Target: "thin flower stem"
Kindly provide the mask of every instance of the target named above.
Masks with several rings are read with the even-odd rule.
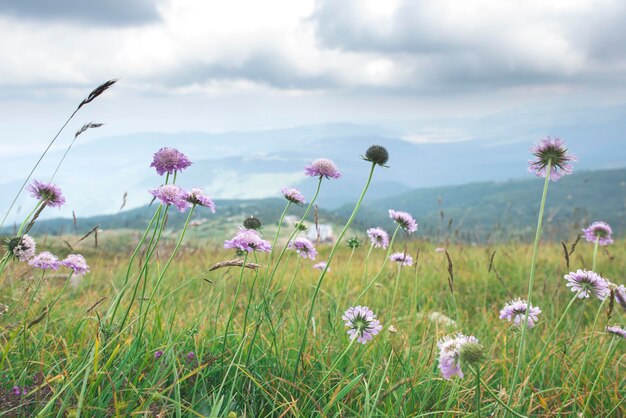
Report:
[[[476,409],[477,417],[480,418],[481,416],[481,392],[480,385],[481,387],[480,374],[480,367],[475,368],[476,382],[476,392],[475,397]]]
[[[282,314],[282,309],[283,311],[284,306],[290,295],[292,287],[295,281],[297,275],[299,271],[300,259],[302,257],[297,257],[296,260],[296,265],[294,269],[294,272],[286,292],[282,302],[279,309],[278,308],[279,315]]]
[[[270,253],[268,262],[268,266],[272,266],[273,257],[275,249],[279,236],[282,225],[287,212],[293,202],[289,201],[288,202],[285,208],[282,213],[278,223],[277,229]]]
[[[237,288],[235,294],[234,299],[232,303],[230,312],[226,326],[223,343],[222,352],[225,353],[228,338],[228,334],[233,315],[237,304],[237,300],[242,286],[243,278],[245,270],[245,266],[248,258],[248,254],[246,251],[244,258],[241,269]]]
[[[501,406],[507,411],[514,416],[520,418],[527,418],[526,416],[519,413],[510,408],[506,403],[502,401],[496,393],[492,391],[490,387],[487,384],[482,378],[478,378],[482,384],[482,386],[489,395],[493,397],[500,406]],[[471,366],[469,366],[470,370],[474,371],[474,373],[476,373]]]
[[[346,348],[338,358],[333,364],[329,370],[325,373],[324,377],[320,379],[318,384],[315,388],[311,393],[313,394],[326,382],[330,375],[335,369],[343,358],[349,351],[354,344],[356,340],[357,335],[355,333],[355,337],[350,339],[350,342]]]
[[[608,360],[610,356],[614,343],[617,337],[613,336],[611,339],[609,346],[607,350],[601,366],[599,370],[596,378],[588,395],[582,413],[583,418],[584,417],[588,408],[592,398],[595,390],[602,376]]]
[[[595,241],[593,254],[592,265],[592,271],[596,272],[596,265],[598,249],[599,245],[599,241],[600,237],[598,236]]]
[[[342,282],[342,290],[341,295],[339,299],[341,301],[343,301],[345,297],[347,292],[348,282],[349,268],[355,252],[356,248],[352,248],[351,252],[345,267]]]
[[[391,312],[393,316],[394,310],[397,292],[400,279],[400,277],[402,269],[402,265],[403,264],[399,263],[394,288],[392,299],[391,308]]]
[[[364,269],[362,279],[362,285],[365,286],[368,269],[368,265],[369,259],[374,247],[374,243],[372,242],[368,251],[365,261]]]

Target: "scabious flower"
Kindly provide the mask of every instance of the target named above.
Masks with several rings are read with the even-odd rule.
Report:
[[[68,268],[72,269],[74,274],[82,276],[90,272],[90,270],[85,259],[82,255],[76,254],[69,254],[64,260],[59,263]]]
[[[365,160],[373,163],[378,165],[382,167],[386,167],[385,164],[389,161],[389,156],[388,152],[385,147],[378,145],[373,145],[368,148],[364,157],[361,157]]]
[[[437,344],[440,351],[439,356],[439,368],[444,378],[450,380],[454,375],[458,375],[461,378],[465,377],[461,368],[461,350],[464,345],[470,343],[479,343],[478,339],[473,336],[466,336],[461,333],[459,333],[454,336],[447,336],[440,340]]]
[[[538,316],[541,312],[540,308],[532,306],[528,309],[529,305],[525,300],[518,298],[519,299],[512,300],[505,304],[504,308],[500,312],[500,319],[505,319],[511,322],[512,320],[515,325],[519,326],[526,316],[527,308],[528,310],[528,314],[527,328],[532,328],[538,320]]]
[[[271,244],[267,241],[262,239],[258,231],[244,228],[240,228],[238,233],[230,240],[226,240],[224,244],[224,248],[229,249],[235,249],[241,253],[257,251],[258,252],[267,252],[271,251]]]
[[[154,358],[158,360],[159,359],[164,355],[164,352],[161,350],[156,350],[154,354]]]
[[[397,263],[401,266],[412,266],[413,262],[413,260],[411,256],[405,253],[401,252],[396,252],[398,253],[393,253],[389,258],[390,261],[393,261]]]
[[[158,174],[162,176],[166,173],[173,174],[177,171],[181,172],[192,164],[185,154],[173,148],[164,147],[160,149],[154,154],[152,162],[150,166],[155,168]]]
[[[33,238],[27,234],[24,234],[21,238],[17,237],[12,239],[8,241],[8,248],[9,252],[21,262],[27,261],[33,258],[36,252],[36,244]]]
[[[295,250],[301,257],[305,258],[309,258],[313,260],[317,257],[317,252],[313,245],[311,241],[306,238],[300,237],[289,243],[289,248]]]
[[[387,232],[381,228],[376,227],[374,228],[370,228],[367,230],[367,234],[370,239],[372,244],[375,248],[379,248],[386,249],[389,244],[389,236]]]
[[[60,188],[56,185],[51,183],[44,183],[37,180],[33,180],[33,182],[28,186],[28,190],[31,194],[31,196],[39,200],[43,201],[46,206],[61,208],[65,202],[65,198],[62,193]]]
[[[57,270],[59,266],[59,261],[57,257],[48,251],[44,251],[34,256],[28,263],[30,266],[44,270],[52,269],[53,270]]]
[[[577,161],[577,157],[569,153],[562,139],[558,138],[553,139],[549,137],[540,140],[533,146],[530,149],[535,159],[529,160],[529,166],[528,171],[535,174],[539,177],[546,177],[547,165],[551,163],[550,174],[550,180],[556,181],[564,175],[573,173],[573,166],[569,163]]]
[[[571,272],[563,277],[569,282],[565,285],[570,288],[572,292],[578,292],[578,298],[588,298],[592,294],[599,298],[600,300],[604,300],[610,293],[609,286],[609,282],[593,271],[581,270],[580,269],[575,272]]]
[[[394,220],[399,226],[409,233],[415,232],[417,229],[417,224],[413,217],[409,213],[401,211],[389,210],[389,214],[390,218]]]
[[[207,207],[212,213],[216,213],[216,208],[215,204],[212,199],[205,195],[202,189],[198,188],[193,188],[185,194],[185,200],[189,203],[193,205],[197,205]]]
[[[365,344],[369,341],[382,330],[382,326],[371,309],[366,306],[349,307],[341,318],[345,321],[345,326],[349,327],[347,332],[352,340],[356,339],[360,344]]]
[[[327,263],[325,262],[320,262],[313,265],[312,268],[322,271],[325,269],[328,271],[326,272],[330,272],[330,268],[327,268]]]
[[[325,159],[317,159],[309,165],[305,167],[305,175],[313,177],[324,177],[328,179],[330,178],[337,179],[341,177],[341,174],[338,170],[335,164],[331,160]]]
[[[174,185],[163,185],[156,189],[149,190],[150,194],[161,201],[165,205],[174,205],[180,212],[184,212],[188,207],[190,203],[186,200],[187,194],[183,189],[178,186]]]
[[[610,333],[618,336],[622,338],[626,339],[626,330],[618,326],[609,326],[605,328],[606,331]]]
[[[293,188],[282,188],[281,192],[284,198],[293,203],[301,206],[305,204],[305,198],[297,189]]]
[[[587,241],[594,243],[598,240],[598,245],[603,246],[609,245],[613,243],[611,236],[612,232],[610,225],[604,222],[598,221],[593,223],[587,228],[582,230]]]

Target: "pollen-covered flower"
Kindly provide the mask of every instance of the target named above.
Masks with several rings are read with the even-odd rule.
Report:
[[[262,239],[258,231],[244,228],[240,228],[238,233],[230,240],[226,240],[224,244],[224,248],[229,249],[235,249],[241,253],[257,251],[256,252],[271,252],[271,244],[267,241]]]
[[[309,165],[305,167],[305,175],[313,177],[321,177],[337,179],[341,177],[341,175],[336,166],[331,160],[325,159],[317,159]]]
[[[305,204],[305,198],[297,189],[293,188],[282,188],[281,192],[284,198],[293,203],[301,206]]]
[[[44,183],[37,180],[33,180],[33,182],[27,187],[33,197],[44,202],[46,206],[61,208],[65,202],[65,199],[62,193],[60,188],[56,185],[51,183]]]
[[[365,160],[373,163],[378,165],[382,167],[386,167],[385,164],[389,161],[389,156],[388,152],[385,147],[378,145],[373,145],[368,148],[364,157],[361,157]]]
[[[163,185],[156,189],[149,190],[150,194],[161,201],[165,205],[174,205],[180,212],[184,212],[188,208],[190,204],[186,199],[187,193],[183,189],[178,186],[174,185]]]
[[[386,249],[389,244],[389,236],[387,232],[381,228],[375,227],[377,228],[370,228],[367,230],[367,234],[370,239],[373,246],[379,248]]]
[[[549,137],[540,140],[533,146],[530,149],[535,159],[529,160],[529,166],[528,171],[535,174],[539,177],[546,177],[548,164],[551,164],[550,173],[550,180],[556,181],[564,175],[573,173],[573,166],[569,163],[577,161],[577,157],[569,153],[562,139],[558,138],[553,139]]]
[[[216,208],[215,204],[212,199],[205,195],[202,189],[198,188],[193,188],[185,194],[185,200],[189,203],[193,205],[197,205],[207,207],[212,213],[216,213]]]
[[[413,217],[409,213],[401,211],[389,210],[389,214],[390,218],[394,220],[399,226],[409,233],[415,232],[417,229],[417,224]]]
[[[44,251],[34,256],[28,263],[30,266],[44,270],[52,269],[53,270],[57,270],[59,266],[59,262],[58,258],[48,251]]]
[[[450,380],[454,375],[458,375],[461,378],[465,377],[461,368],[461,350],[464,345],[470,343],[479,343],[478,339],[473,336],[466,336],[461,333],[459,333],[454,336],[447,336],[440,340],[437,344],[440,351],[439,356],[439,368],[444,378]]]
[[[305,258],[309,258],[313,260],[317,257],[317,252],[312,242],[306,238],[300,237],[289,243],[289,248],[295,250],[301,257]]]
[[[412,266],[413,262],[413,258],[409,255],[405,253],[401,252],[397,252],[392,254],[389,258],[390,261],[393,261],[397,263],[402,266]]]
[[[500,319],[505,319],[510,322],[512,321],[515,325],[519,326],[526,316],[527,308],[528,310],[528,315],[527,328],[532,328],[538,320],[538,316],[541,312],[541,309],[528,304],[525,300],[518,298],[519,299],[512,300],[505,304],[504,308],[500,312]]]
[[[36,252],[36,244],[33,238],[27,234],[25,234],[20,238],[16,237],[8,241],[8,248],[9,252],[21,262],[27,261],[33,258]]]
[[[345,321],[345,326],[349,327],[347,332],[352,340],[356,339],[360,344],[365,344],[369,341],[382,330],[382,326],[371,309],[366,306],[349,307],[341,318]]]
[[[610,333],[618,336],[622,338],[626,339],[626,329],[624,329],[618,326],[609,326],[605,328],[606,331]]]
[[[89,267],[85,259],[82,255],[76,254],[69,254],[64,260],[60,262],[60,264],[72,270],[74,274],[82,276],[90,272]]]
[[[612,232],[610,225],[604,222],[598,221],[593,223],[587,228],[582,230],[587,241],[594,243],[598,240],[598,245],[603,246],[609,245],[613,243],[611,236]]]
[[[327,272],[330,272],[330,268],[327,268],[327,263],[325,262],[320,262],[313,265],[312,268],[315,269],[322,271],[323,271],[325,268]]]
[[[162,176],[166,173],[173,174],[177,171],[181,172],[192,164],[186,155],[173,148],[165,147],[160,149],[154,154],[152,162],[150,166],[155,168],[158,174]]]
[[[609,286],[609,282],[593,271],[581,270],[580,269],[575,272],[571,272],[563,277],[569,282],[565,285],[570,288],[572,292],[578,292],[578,298],[588,298],[592,294],[599,298],[600,300],[604,300],[610,293]]]

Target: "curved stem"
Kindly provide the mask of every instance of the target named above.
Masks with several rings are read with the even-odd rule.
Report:
[[[595,241],[593,254],[592,265],[592,271],[596,272],[596,265],[598,249],[599,245],[599,241],[600,237],[598,236]]]
[[[285,208],[282,213],[278,223],[277,229],[270,253],[268,262],[268,266],[271,266],[275,249],[279,236],[282,225],[287,212],[293,202],[289,201],[288,202]]]

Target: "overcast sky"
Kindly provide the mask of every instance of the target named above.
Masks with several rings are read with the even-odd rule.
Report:
[[[120,78],[119,84],[81,112],[77,125],[93,120],[107,124],[94,136],[151,131],[213,131],[283,127],[335,121],[389,125],[412,119],[480,116],[512,109],[532,107],[558,109],[570,106],[616,106],[624,103],[626,79],[626,2],[622,0],[464,0],[262,0],[107,0],[0,0],[0,125],[0,153],[31,152],[46,143],[64,119],[93,87],[110,78]],[[430,140],[449,140],[445,130]]]

